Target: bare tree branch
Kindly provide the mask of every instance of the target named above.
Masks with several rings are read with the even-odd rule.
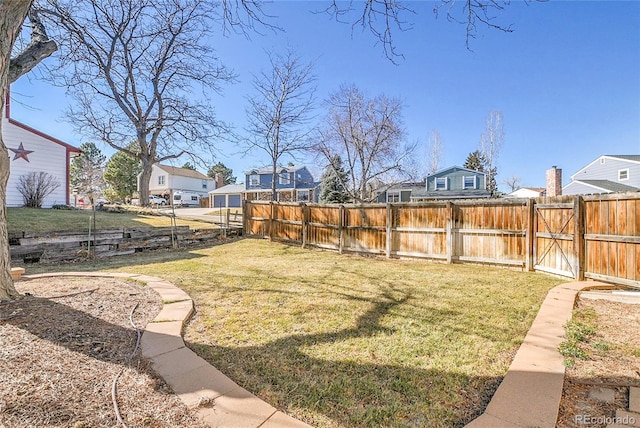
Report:
[[[147,203],[150,178],[153,164],[186,155],[205,164],[203,153],[211,152],[212,146],[229,128],[215,118],[209,97],[210,93],[220,91],[222,83],[233,81],[236,77],[219,62],[208,40],[219,12],[215,3],[207,0],[57,0],[42,0],[39,11],[48,22],[60,42],[59,66],[49,68],[51,81],[57,85],[65,87],[77,103],[67,110],[67,116],[79,132],[139,159],[143,169],[139,192],[142,205]],[[137,141],[136,151],[131,150],[130,141]]]
[[[355,202],[366,202],[375,198],[374,190],[391,186],[407,177],[406,164],[415,150],[415,145],[404,144],[405,133],[402,123],[402,104],[399,100],[380,95],[371,99],[354,86],[342,86],[338,91],[332,94],[327,102],[329,110],[325,121],[326,125],[319,130],[318,143],[314,149],[329,161],[337,155],[344,160],[347,178],[343,184],[349,195]]]
[[[247,130],[252,136],[244,142],[249,149],[257,149],[266,153],[271,160],[272,174],[272,199],[276,201],[276,176],[278,164],[283,155],[293,155],[309,148],[310,124],[314,107],[316,89],[312,63],[302,63],[301,58],[290,49],[283,55],[268,53],[271,69],[254,76],[253,86],[256,94],[248,99],[248,125]]]

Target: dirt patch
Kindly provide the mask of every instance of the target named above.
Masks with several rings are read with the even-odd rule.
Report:
[[[558,421],[558,427],[606,427],[608,423],[613,423],[616,409],[627,409],[629,386],[640,386],[640,310],[640,305],[619,303],[602,300],[579,299],[577,309],[594,314],[595,334],[579,346],[588,355],[588,359],[575,359],[575,365],[566,369],[563,394]]]
[[[120,427],[112,401],[112,388],[116,378],[118,410],[127,426],[145,427],[204,427],[150,368],[149,363],[138,354],[132,356],[139,336],[130,321],[141,329],[161,310],[161,298],[153,290],[130,281],[106,278],[56,277],[17,282],[16,288],[26,296],[20,300],[0,302],[0,426],[7,427],[43,426],[54,427]]]

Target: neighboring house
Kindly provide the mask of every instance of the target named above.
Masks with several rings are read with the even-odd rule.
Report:
[[[409,202],[430,200],[490,198],[490,194],[486,189],[486,173],[469,169],[458,166],[452,166],[428,175],[424,183],[411,183],[395,184],[380,193],[376,199],[377,202]]]
[[[420,183],[404,183],[394,184],[390,186],[385,190],[378,190],[378,195],[375,202],[385,203],[410,202],[412,196],[425,190],[425,182]]]
[[[10,207],[18,207],[24,205],[22,194],[17,190],[20,177],[31,172],[45,172],[51,175],[61,185],[44,199],[43,207],[49,208],[53,205],[60,204],[68,205],[70,201],[69,188],[69,175],[70,161],[72,157],[79,155],[80,149],[15,120],[10,117],[10,98],[7,94],[5,113],[2,117],[2,138],[9,152],[10,164],[10,174],[7,186],[7,195],[6,204]]]
[[[307,168],[302,166],[277,167],[276,184],[277,200],[281,202],[317,202],[319,195],[319,187],[320,183],[315,181],[313,177]],[[265,200],[270,201],[272,198],[272,169],[269,167],[266,168],[254,169],[245,173],[246,177],[244,195],[247,200]]]
[[[602,155],[581,169],[571,176],[571,182],[562,188],[562,194],[566,195],[579,194],[591,194],[625,192],[631,192],[640,191],[640,155]]]
[[[426,178],[426,184],[424,191],[412,195],[412,200],[445,199],[478,198],[489,198],[490,194],[486,188],[487,175],[483,172],[469,169],[458,166],[452,166],[436,172]]]
[[[215,189],[215,180],[197,171],[185,168],[182,168],[159,164],[153,164],[149,187],[149,194],[163,197],[168,200],[173,200],[174,193],[183,192],[195,193],[201,198],[203,197],[208,198],[208,192]],[[138,174],[138,183],[142,175]]]
[[[504,196],[507,198],[536,198],[540,197],[545,196],[546,192],[546,188],[530,187],[522,187]]]
[[[244,182],[240,184],[230,184],[216,189],[209,192],[210,204],[210,208],[238,208],[242,207],[243,192],[245,191],[245,187]]]

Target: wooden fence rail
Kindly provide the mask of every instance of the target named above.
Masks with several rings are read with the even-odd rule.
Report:
[[[387,257],[407,257],[440,260],[450,263],[479,263],[520,267],[526,270],[537,270],[578,279],[591,278],[640,288],[640,193],[525,199],[468,200],[447,202],[400,203],[360,205],[330,205],[282,203],[247,201],[244,207],[244,228],[247,236],[252,236],[345,252],[383,255]]]

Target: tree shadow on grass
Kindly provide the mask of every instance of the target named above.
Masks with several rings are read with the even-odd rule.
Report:
[[[381,319],[398,306],[407,302],[411,297],[385,291],[371,301],[371,308],[356,319],[355,325],[333,332],[309,334],[292,334],[260,346],[225,347],[192,342],[186,343],[194,351],[237,382],[266,401],[289,414],[296,416],[300,410],[312,415],[306,422],[311,424],[366,427],[390,426],[403,427],[462,426],[481,414],[500,381],[500,377],[470,376],[445,369],[433,368],[420,368],[374,362],[380,356],[370,355],[364,359],[346,355],[339,358],[311,356],[311,348],[336,345],[352,339],[373,338],[392,334],[395,330],[381,325]]]

